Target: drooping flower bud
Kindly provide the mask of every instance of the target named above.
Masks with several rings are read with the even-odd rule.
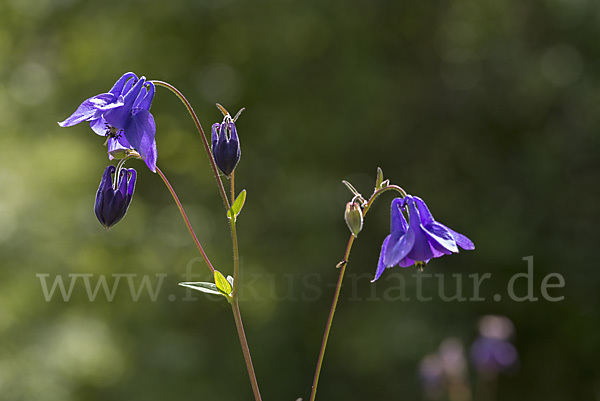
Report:
[[[362,229],[363,225],[363,216],[360,204],[356,201],[347,202],[345,211],[344,218],[352,234],[356,237]]]
[[[98,190],[96,195],[95,206],[95,213],[99,221],[104,227],[109,228],[117,223],[125,216],[132,198],[135,186],[136,178],[136,170],[121,168],[113,180],[116,169],[114,165],[109,165],[105,170]]]
[[[228,177],[230,176],[240,159],[241,155],[241,151],[234,121],[227,115],[221,124],[217,123],[213,124],[212,129],[212,151],[217,167]]]

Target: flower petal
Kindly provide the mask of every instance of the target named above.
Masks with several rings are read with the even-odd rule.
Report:
[[[129,176],[127,190],[127,195],[130,199],[133,196],[133,194],[135,187],[137,174],[136,170],[132,169],[129,169],[128,172],[129,172]],[[128,202],[130,202],[129,198]]]
[[[219,137],[219,133],[221,128],[221,124],[220,123],[216,123],[212,125],[212,145],[213,153]]]
[[[388,246],[387,251],[384,255],[384,263],[388,268],[396,265],[410,253],[415,245],[416,238],[414,230],[410,230],[403,234],[397,233],[392,233],[390,236],[390,242]]]
[[[148,85],[149,89],[143,88],[140,94],[134,103],[133,108],[141,108],[149,110],[151,106],[155,92],[155,88],[154,84],[150,82]]]
[[[420,198],[416,196],[413,196],[409,195],[410,198],[414,200],[418,209],[421,221],[424,225],[429,223],[435,221],[435,220],[432,215],[424,201]]]
[[[124,102],[123,96],[119,96],[114,99],[113,99],[109,102],[98,103],[96,106],[97,110],[98,108],[99,113],[123,106]]]
[[[454,238],[447,227],[435,221],[430,223],[422,226],[423,229],[428,238],[431,245],[434,249],[445,254],[457,253],[458,249]]]
[[[392,235],[388,235],[384,240],[382,246],[378,263],[374,279],[370,282],[374,282],[379,279],[383,272],[386,268],[386,266],[384,262],[384,255],[386,254],[389,241]]]
[[[474,243],[468,238],[462,234],[459,233],[447,227],[446,227],[448,230],[452,235],[457,245],[466,250],[474,250],[475,248]]]
[[[114,96],[109,93],[105,93],[87,99],[83,102],[80,105],[73,114],[63,121],[58,123],[62,127],[69,127],[91,119],[97,116],[98,107],[114,100]]]
[[[390,242],[387,250],[384,255],[384,264],[388,267],[394,266],[407,256],[414,244],[415,237],[413,232],[408,233],[408,225],[401,209],[404,202],[403,198],[397,198],[392,201],[391,208]]]
[[[103,136],[107,136],[108,129],[108,125],[104,119],[102,118],[97,118],[90,121],[90,126],[93,131],[98,135]]]
[[[141,77],[137,82],[124,96],[122,100],[122,105],[119,107],[113,108],[107,111],[103,115],[104,119],[112,126],[120,129],[124,129],[130,119],[133,106],[135,101],[140,93],[145,82],[145,77]]]
[[[415,261],[407,257],[403,258],[398,264],[398,266],[403,267],[407,267],[411,266],[415,264]],[[425,262],[427,262],[426,260]]]
[[[408,230],[408,225],[404,216],[402,212],[402,207],[404,204],[404,199],[400,198],[397,198],[392,201],[391,208],[391,219],[390,232],[400,232],[404,233]]]
[[[95,204],[94,208],[96,216],[102,225],[106,226],[106,222],[104,218],[104,212],[106,209],[107,204],[111,201],[113,192],[112,181],[112,175],[115,171],[115,166],[110,165],[106,167],[101,180],[96,196]]]
[[[450,233],[455,243],[462,248],[466,250],[472,250],[475,248],[473,242],[463,235],[438,222],[436,222],[425,203],[421,198],[414,196],[414,199],[416,203],[421,217],[421,221],[426,228],[430,230],[429,224],[434,223],[442,227],[435,229],[431,229],[431,231],[441,230],[445,230]],[[457,247],[456,250],[452,250],[452,252],[458,252]]]
[[[156,168],[157,152],[155,138],[155,123],[152,115],[148,110],[142,109],[133,109],[131,117],[127,120],[127,125],[124,129],[124,136],[134,149],[138,151],[152,172],[156,172]]]
[[[127,72],[121,76],[113,86],[109,92],[118,96],[122,94],[126,83],[132,78],[134,79],[130,82],[137,81],[138,79],[137,75],[131,72]]]
[[[424,261],[432,258],[435,256],[430,244],[428,238],[423,229],[419,212],[415,204],[413,197],[409,195],[406,199],[409,207],[409,214],[410,220],[408,232],[414,232],[414,244],[409,252],[406,256],[416,261]]]

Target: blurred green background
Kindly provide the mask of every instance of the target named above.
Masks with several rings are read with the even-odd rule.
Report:
[[[477,319],[486,314],[506,315],[514,322],[521,367],[514,374],[499,377],[496,400],[600,400],[600,273],[596,247],[599,211],[600,53],[600,3],[591,0],[503,1],[492,0],[410,1],[173,0],[161,1],[1,0],[0,5],[0,329],[0,400],[250,400],[252,396],[230,310],[225,302],[190,294],[176,283],[209,278],[172,200],[158,177],[137,161],[127,164],[139,171],[136,193],[126,218],[107,233],[93,214],[94,194],[108,160],[100,138],[84,124],[63,130],[56,125],[88,97],[107,91],[126,70],[174,84],[188,96],[206,130],[223,118],[213,104],[220,102],[232,112],[247,107],[237,124],[243,155],[236,174],[237,187],[248,189],[248,200],[238,223],[243,273],[242,313],[264,400],[308,400],[317,354],[348,232],[342,217],[351,194],[340,182],[347,179],[368,197],[378,165],[393,182],[424,198],[437,219],[472,238],[478,250],[431,261],[424,273],[444,274],[448,293],[456,292],[455,273],[462,277],[464,296],[472,297],[469,275],[491,273],[480,289],[484,301],[416,300],[414,270],[389,269],[376,285],[371,284],[382,240],[389,233],[389,194],[377,201],[353,250],[324,365],[317,400],[423,400],[418,374],[419,361],[448,337],[460,338],[466,349],[477,336]],[[231,248],[225,215],[200,141],[180,100],[159,87],[152,109],[156,121],[159,164],[176,189],[215,267],[231,274]],[[509,278],[528,269],[524,257],[534,255],[533,289],[539,300],[518,302],[506,296]],[[101,276],[112,286],[116,275],[122,275],[111,301],[101,292],[90,302],[83,278],[88,276],[93,289]],[[47,301],[41,284],[62,277],[67,288],[78,273],[67,302],[57,292]],[[548,291],[559,303],[541,298],[540,283],[549,272],[562,274],[566,286]],[[388,297],[401,277],[405,277],[407,302]],[[128,277],[137,289],[146,277],[156,296],[142,290],[136,302],[128,285]],[[423,287],[426,294],[437,294],[439,283],[429,279]],[[479,399],[476,371],[468,366],[475,399]],[[525,294],[528,284],[520,278],[515,292]]]

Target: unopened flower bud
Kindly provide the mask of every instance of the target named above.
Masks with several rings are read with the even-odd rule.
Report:
[[[118,171],[114,181],[112,177],[116,170],[116,166],[110,165],[105,170],[96,196],[95,207],[95,213],[100,223],[107,228],[109,228],[118,222],[125,216],[132,198],[135,186],[136,178],[136,171],[133,169],[127,169],[123,168]]]
[[[212,125],[212,150],[216,165],[228,178],[235,168],[240,159],[241,151],[234,121],[227,115],[222,124],[216,123]]]
[[[363,217],[359,202],[353,201],[347,203],[345,211],[344,218],[350,230],[356,238],[358,234],[362,229],[363,225]]]

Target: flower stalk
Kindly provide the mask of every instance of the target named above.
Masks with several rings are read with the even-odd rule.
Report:
[[[207,265],[213,274],[215,270],[207,256],[194,231],[188,218],[182,205],[177,196],[177,195],[169,182],[166,177],[160,169],[156,166],[156,170],[171,194],[179,210],[188,230],[194,241],[198,249]]]
[[[348,260],[354,239],[356,238],[354,234],[351,234],[349,240],[343,260],[337,265],[340,266],[340,271],[331,307],[327,321],[319,354],[311,392],[310,401],[314,401],[316,396],[317,387],[322,366],[325,352],[337,305]]]
[[[230,224],[233,252],[233,262],[234,266],[233,279],[233,288],[231,294],[231,302],[230,302],[243,355],[254,396],[255,401],[262,401],[261,395],[259,390],[258,383],[254,369],[250,352],[242,321],[239,305],[239,266],[240,262],[236,223],[236,215],[234,214],[228,218]],[[235,197],[235,190],[234,171],[230,176],[230,182],[231,198],[233,203]]]
[[[256,401],[262,401],[261,398],[256,377],[253,366],[245,333],[242,322],[238,299],[239,261],[239,252],[235,222],[235,218],[229,220],[232,238],[234,257],[234,279],[231,302],[232,310],[244,358],[247,368],[254,396]],[[193,108],[189,102],[180,91],[170,84],[162,81],[152,80],[155,85],[164,87],[172,92],[182,101],[192,118],[201,137],[204,148],[208,156],[218,188],[226,210],[230,210],[231,204],[228,198],[213,154],[200,122]],[[178,206],[190,233],[194,239],[200,252],[214,274],[214,270],[196,237],[184,211],[174,191],[160,170],[157,170],[170,191]],[[230,182],[231,202],[235,200],[234,174],[232,170],[230,177]]]
[[[331,306],[324,332],[323,339],[318,358],[309,401],[314,401],[316,397],[317,388],[326,348],[334,317],[347,265],[349,261],[349,257],[356,235],[351,233],[342,261],[338,263],[337,267],[339,267],[340,271]],[[406,193],[401,187],[394,185],[389,185],[382,188],[375,190],[368,201],[366,202],[362,212],[363,219],[375,200],[382,194],[387,191],[392,190],[398,192],[401,197],[406,197]],[[359,196],[358,192],[353,191],[355,196]],[[350,186],[351,190],[354,188]]]
[[[211,166],[225,209],[229,211],[230,203],[228,199],[215,161],[210,149],[210,146],[207,139],[200,122],[193,108],[189,102],[177,88],[167,82],[156,80],[152,80],[151,82],[156,85],[168,89],[176,95],[182,102],[185,106],[193,120],[199,133],[206,152],[208,156]]]

